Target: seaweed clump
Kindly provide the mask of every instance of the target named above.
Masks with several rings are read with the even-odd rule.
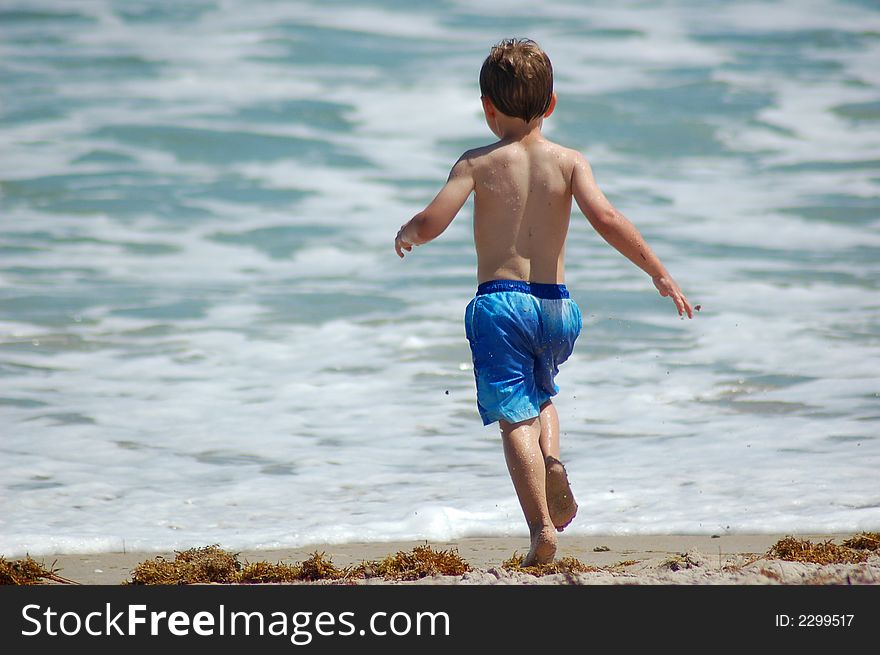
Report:
[[[238,582],[245,584],[259,584],[289,582],[294,582],[300,580],[301,570],[299,566],[280,563],[274,564],[263,561],[253,563],[249,563],[243,566],[238,576]]]
[[[853,549],[860,550],[868,550],[875,551],[880,550],[880,533],[874,532],[863,532],[848,539],[843,542],[843,546]]]
[[[341,570],[334,566],[331,559],[324,559],[324,553],[314,552],[311,557],[301,563],[299,569],[299,574],[298,579],[304,581],[331,580],[337,580],[346,576],[348,572],[347,569]]]
[[[282,563],[272,564],[262,561],[246,564],[241,570],[238,576],[237,582],[250,584],[269,583],[288,583],[310,581],[328,580],[332,581],[341,579],[347,575],[348,571],[338,569],[329,558],[325,558],[324,554],[316,551],[306,560],[298,564],[286,564]]]
[[[835,544],[830,540],[818,543],[814,543],[810,541],[789,536],[780,540],[769,549],[767,556],[773,558],[797,562],[823,564],[857,563],[865,561],[869,557],[867,553],[856,551],[849,547]]]
[[[216,583],[225,584],[249,584],[329,580],[336,580],[345,576],[347,571],[338,569],[321,553],[316,552],[308,559],[298,564],[270,563],[264,561],[242,564],[237,555],[224,550],[216,545],[177,552],[174,561],[169,561],[160,556],[143,562],[134,568],[129,584],[158,585],[175,585]]]
[[[411,552],[399,551],[395,554],[386,557],[380,561],[364,562],[353,570],[353,574],[359,577],[365,577],[381,576],[389,580],[410,581],[430,576],[439,575],[459,576],[472,570],[469,564],[461,558],[456,550],[443,550],[435,551],[428,545],[415,547]]]
[[[217,544],[200,548],[194,548],[176,553],[174,561],[169,561],[160,556],[140,563],[133,570],[129,584],[140,585],[175,585],[209,583],[232,583],[238,581],[241,565],[236,556],[222,549]]]
[[[550,563],[527,566],[522,566],[525,556],[515,553],[512,557],[502,563],[502,568],[510,571],[523,572],[538,577],[555,574],[573,575],[572,574],[600,571],[599,568],[587,565],[572,557],[563,557]]]
[[[323,553],[316,552],[299,564],[271,564],[264,561],[241,564],[236,555],[227,552],[215,545],[176,553],[174,561],[168,561],[161,557],[143,562],[134,569],[129,584],[164,585],[197,584],[201,583],[250,584],[294,582],[339,581],[352,578],[366,578],[379,576],[396,581],[413,580],[434,575],[461,575],[472,569],[455,551],[436,551],[427,545],[417,547],[410,552],[398,552],[379,561],[364,562],[356,567],[337,568]]]
[[[58,569],[47,569],[29,556],[18,560],[7,561],[4,557],[0,556],[0,585],[16,585],[20,586],[44,584],[48,581],[65,584],[75,584],[74,582],[58,575]]]

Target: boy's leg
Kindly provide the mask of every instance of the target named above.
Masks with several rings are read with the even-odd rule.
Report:
[[[541,427],[540,444],[541,450],[545,457],[549,456],[559,459],[560,455],[559,421],[558,414],[552,401],[550,399],[540,407],[540,429]]]
[[[509,472],[530,531],[531,548],[523,563],[524,566],[552,562],[557,548],[557,539],[547,504],[546,491],[546,475],[544,459],[539,442],[541,434],[541,423],[539,417],[516,423],[510,423],[501,419],[500,424],[505,457]]]
[[[539,419],[541,431],[539,442],[542,453],[545,459],[546,480],[545,485],[545,495],[551,520],[556,529],[561,532],[569,525],[576,515],[578,507],[569,484],[566,470],[560,459],[559,421],[557,412],[552,402],[548,400],[541,408]]]

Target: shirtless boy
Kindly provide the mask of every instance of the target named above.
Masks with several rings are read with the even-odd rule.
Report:
[[[531,545],[523,566],[552,562],[557,548],[557,534],[571,522],[578,510],[560,457],[559,418],[551,398],[559,391],[554,379],[560,365],[569,357],[582,326],[581,313],[565,287],[563,260],[573,198],[594,229],[612,246],[649,275],[661,296],[671,298],[680,316],[694,317],[691,304],[633,224],[609,202],[595,181],[585,156],[548,140],[542,135],[542,123],[556,107],[551,61],[534,41],[510,38],[493,47],[480,72],[481,101],[487,124],[499,141],[464,153],[454,165],[446,183],[429,205],[401,227],[394,242],[398,256],[441,235],[474,192],[474,238],[477,256],[478,289],[465,314],[465,329],[473,357],[478,409],[485,426],[498,420],[507,466],[530,532]]]

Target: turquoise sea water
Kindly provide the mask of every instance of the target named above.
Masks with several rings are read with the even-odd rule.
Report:
[[[637,225],[701,311],[694,321],[681,321],[644,274],[601,240],[575,211],[568,250],[567,283],[584,314],[584,332],[558,380],[564,456],[581,509],[572,534],[880,530],[880,9],[875,3],[837,0],[758,2],[419,2],[8,0],[0,4],[0,555],[180,548],[217,543],[229,548],[278,547],[347,540],[446,539],[476,535],[527,535],[494,427],[481,427],[461,315],[476,286],[469,203],[443,237],[400,262],[391,248],[397,228],[434,196],[461,151],[491,141],[479,105],[478,69],[492,43],[509,35],[537,38],[553,59],[560,104],[545,125],[547,136],[585,152],[606,195]]]

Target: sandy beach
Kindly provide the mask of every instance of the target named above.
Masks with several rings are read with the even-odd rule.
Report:
[[[818,544],[830,540],[838,544],[852,534],[735,534],[731,535],[583,536],[561,536],[556,559],[571,557],[599,570],[582,573],[537,576],[504,568],[502,564],[515,554],[522,555],[529,549],[527,539],[517,537],[466,538],[447,542],[410,541],[336,544],[316,544],[294,549],[243,551],[236,553],[242,564],[260,562],[298,564],[318,551],[340,568],[383,558],[388,555],[426,545],[435,550],[455,550],[473,569],[462,576],[433,576],[405,584],[574,584],[594,585],[637,584],[681,585],[700,584],[748,585],[769,584],[880,584],[880,556],[874,554],[865,562],[850,564],[816,564],[785,561],[768,557],[767,551],[782,538],[792,535]],[[141,562],[159,556],[173,560],[175,553],[120,552],[95,554],[49,555],[34,558],[67,579],[83,585],[120,585],[131,579],[131,571]],[[392,584],[383,577],[357,581],[361,584]]]

